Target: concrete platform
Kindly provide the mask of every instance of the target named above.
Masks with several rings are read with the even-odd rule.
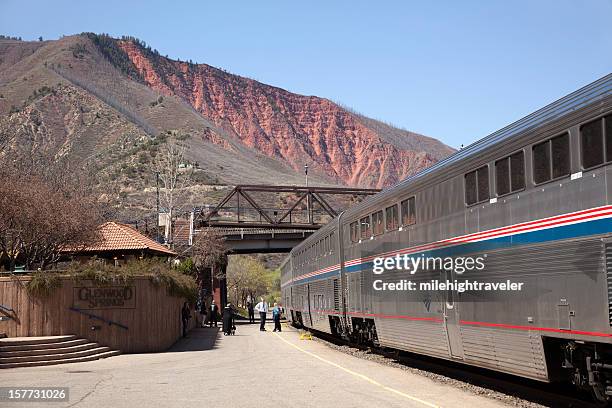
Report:
[[[285,328],[282,333],[265,332],[259,332],[258,325],[239,324],[236,336],[224,336],[214,328],[195,329],[167,353],[121,355],[110,359],[57,366],[7,369],[0,372],[2,386],[70,387],[70,401],[66,403],[53,403],[55,407],[255,407],[311,407],[315,408],[370,407],[496,407],[505,406],[502,402],[473,394],[400,369],[365,360],[336,351],[318,342],[300,339],[297,331]],[[50,403],[10,403],[2,402],[2,406],[47,407]]]

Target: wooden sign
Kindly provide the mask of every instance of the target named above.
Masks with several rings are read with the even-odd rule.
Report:
[[[73,306],[80,309],[131,309],[136,307],[136,300],[135,286],[111,286],[97,287],[73,287]]]

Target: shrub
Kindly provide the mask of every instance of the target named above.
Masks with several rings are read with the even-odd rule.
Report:
[[[119,268],[109,265],[94,262],[89,264],[84,268],[81,266],[75,266],[75,273],[70,274],[81,280],[91,280],[101,285],[122,285],[130,282],[137,276],[142,276],[149,277],[155,286],[165,286],[169,295],[177,297],[184,297],[193,302],[197,297],[197,285],[194,278],[183,273],[180,270],[174,269],[167,263],[154,259],[144,259],[129,262],[123,265]]]
[[[61,287],[60,275],[70,277],[77,282],[86,281],[91,281],[97,286],[126,285],[133,281],[135,277],[148,277],[154,285],[166,288],[168,295],[185,298],[190,302],[196,302],[198,291],[198,286],[194,277],[190,276],[179,269],[172,268],[170,264],[154,259],[147,259],[128,262],[120,267],[104,264],[94,260],[85,265],[76,263],[69,265],[68,270],[61,273],[48,271],[40,271],[33,274],[31,279],[26,286],[28,292],[34,296],[41,297],[47,296],[56,288]]]
[[[198,293],[198,287],[194,278],[173,269],[166,269],[160,268],[153,271],[150,275],[153,283],[157,285],[165,286],[169,295],[173,296],[186,298],[190,303],[194,303],[196,301]]]
[[[62,285],[61,280],[59,276],[56,272],[42,271],[38,271],[33,274],[30,281],[26,284],[26,288],[28,292],[33,296],[38,297],[44,297],[48,296],[51,292]]]

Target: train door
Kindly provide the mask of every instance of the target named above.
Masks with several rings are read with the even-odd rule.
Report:
[[[445,294],[444,311],[444,319],[445,329],[447,334],[449,351],[451,357],[459,359],[464,359],[464,353],[461,334],[459,324],[460,320],[459,313],[459,303],[455,300],[456,293],[452,290],[447,290]],[[442,282],[453,282],[452,275],[452,271],[441,272],[443,277]]]
[[[312,328],[313,327],[312,316],[311,302],[310,299],[311,298],[310,291],[310,284],[307,284],[307,305],[308,315],[310,323],[310,327]]]

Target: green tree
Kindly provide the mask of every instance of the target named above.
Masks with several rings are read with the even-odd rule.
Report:
[[[236,255],[230,257],[227,269],[227,277],[228,297],[235,305],[244,307],[249,296],[253,299],[258,299],[261,295],[269,302],[279,301],[280,297],[280,272],[276,269],[272,270],[267,268],[255,257],[243,255]]]

